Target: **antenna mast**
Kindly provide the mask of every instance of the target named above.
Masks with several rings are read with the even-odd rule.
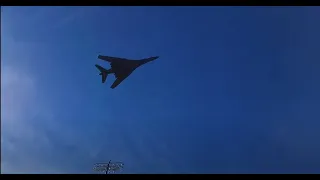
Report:
[[[104,172],[106,174],[114,173],[119,170],[123,168],[124,164],[121,162],[111,162],[111,160],[107,163],[96,163],[94,166],[94,171]]]

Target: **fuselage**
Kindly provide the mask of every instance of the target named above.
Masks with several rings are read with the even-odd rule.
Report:
[[[130,75],[133,71],[142,65],[154,60],[158,58],[159,57],[153,57],[149,58],[140,60],[128,60],[124,62],[113,62],[112,64],[112,68],[110,69],[112,73],[115,73],[125,77]]]

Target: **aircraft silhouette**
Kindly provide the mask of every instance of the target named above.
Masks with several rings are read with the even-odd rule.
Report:
[[[100,74],[98,74],[102,76],[102,83],[105,83],[106,79],[109,74],[114,74],[116,78],[114,82],[111,86],[112,90],[116,87],[134,71],[134,70],[142,65],[159,58],[158,56],[143,59],[137,60],[133,60],[122,58],[121,58],[106,56],[99,55],[98,58],[102,60],[104,60],[110,63],[111,67],[111,69],[107,70],[99,65],[97,64],[95,65],[100,72]]]

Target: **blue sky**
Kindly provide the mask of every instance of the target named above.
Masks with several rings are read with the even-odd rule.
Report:
[[[319,54],[320,40],[320,12],[318,7],[2,7],[1,28],[1,131],[1,173],[92,173],[93,164],[99,162],[122,161],[125,165],[121,173],[319,173],[320,161],[320,113],[320,86],[319,82],[320,72]],[[115,89],[109,89],[114,79],[111,75],[105,84],[101,84],[101,78],[95,64],[108,68],[109,64],[96,59],[98,54],[136,59],[155,56],[160,58],[139,68]]]

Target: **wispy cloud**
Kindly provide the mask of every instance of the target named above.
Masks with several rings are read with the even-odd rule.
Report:
[[[77,169],[78,164],[74,160],[81,157],[82,164],[84,164],[82,169],[87,169],[86,173],[90,172],[92,164],[89,163],[95,156],[98,151],[97,147],[90,143],[86,137],[82,135],[71,127],[65,126],[55,119],[54,113],[54,109],[41,100],[39,96],[38,84],[35,77],[23,71],[23,69],[6,65],[2,67],[1,86],[2,87],[1,94],[1,118],[2,132],[1,140],[2,154],[1,169],[2,173],[81,173],[82,170]]]
[[[39,48],[45,52],[43,44],[35,42],[30,39],[26,41],[17,40],[12,32],[6,27],[2,35],[3,52],[1,63],[1,128],[1,169],[2,173],[80,173],[85,171],[90,173],[95,156],[99,151],[99,146],[94,146],[86,136],[79,130],[66,124],[55,115],[56,111],[56,107],[46,102],[46,98],[51,94],[47,92],[43,92],[43,84],[37,76],[32,65],[36,64],[39,59]],[[42,18],[30,15],[29,20],[38,21]],[[81,159],[84,168],[78,168],[78,164],[75,160]],[[35,14],[49,16],[43,10],[39,10]],[[72,21],[71,17],[66,16],[66,19],[62,22]],[[42,57],[42,62],[45,61]]]
[[[41,159],[37,158],[38,152],[43,149],[50,148],[50,141],[42,129],[37,129],[37,125],[39,121],[43,121],[50,127],[53,123],[52,114],[48,113],[48,109],[39,102],[37,98],[37,90],[35,81],[31,75],[24,73],[22,69],[18,69],[15,67],[5,66],[2,67],[1,86],[2,87],[1,94],[1,124],[2,132],[1,140],[2,154],[1,169],[3,173],[22,173],[26,172],[37,173],[42,172],[53,173],[62,170],[55,169],[51,167],[46,167],[41,164]]]

